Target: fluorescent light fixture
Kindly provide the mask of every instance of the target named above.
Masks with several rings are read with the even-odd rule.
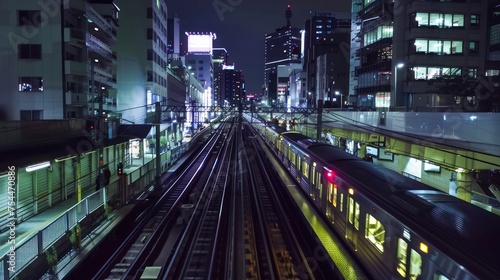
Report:
[[[48,161],[46,162],[44,162],[37,164],[26,167],[26,171],[29,172],[31,172],[45,168],[50,166],[50,162]]]

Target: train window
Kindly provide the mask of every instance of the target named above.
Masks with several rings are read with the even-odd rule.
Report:
[[[349,223],[353,224],[355,228],[355,229],[359,230],[359,204],[351,197],[349,197],[348,210],[348,217]]]
[[[369,214],[367,214],[366,217],[366,222],[365,237],[382,253],[384,250],[385,233],[385,229],[381,222],[376,219],[376,218]]]
[[[337,193],[338,189],[336,184],[334,184],[333,187],[333,194],[332,201],[331,201],[334,207],[338,206],[337,205]]]
[[[340,200],[340,206],[339,208],[340,212],[343,212],[343,204],[344,198],[343,200],[344,195],[345,194],[341,193]]]
[[[308,165],[307,161],[304,160],[302,163],[302,172],[304,176],[304,177],[308,178],[309,169],[309,165]]]
[[[299,154],[296,158],[296,160],[295,165],[298,170],[300,170],[302,159]]]
[[[357,229],[355,230],[359,230],[359,218],[360,208],[359,203],[356,202],[355,205],[355,210],[354,223],[354,227]]]
[[[412,249],[411,248],[410,261],[410,272],[409,270],[410,278],[411,280],[415,280],[421,275],[422,259],[419,253],[416,251]]]
[[[295,156],[295,155],[294,151],[290,148],[289,149],[289,155],[288,157],[293,164]]]
[[[406,271],[407,255],[407,251],[408,245],[403,239],[399,238],[398,237],[397,257],[397,262],[398,260],[397,266],[397,270],[400,275],[405,278],[406,276]]]
[[[450,279],[440,274],[435,274],[433,278],[433,280],[448,280]]]

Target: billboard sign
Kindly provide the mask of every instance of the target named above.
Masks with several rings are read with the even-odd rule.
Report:
[[[195,34],[187,33],[188,37],[188,52],[191,53],[208,53],[212,54],[213,46],[213,34],[209,33],[210,34]]]

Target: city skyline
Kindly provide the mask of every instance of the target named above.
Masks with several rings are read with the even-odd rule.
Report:
[[[219,1],[207,2],[198,0],[194,3],[182,1],[168,4],[167,11],[170,18],[176,16],[180,19],[181,35],[185,31],[210,31],[217,34],[217,38],[214,42],[214,47],[225,47],[229,54],[228,64],[235,64],[235,68],[243,71],[245,78],[246,93],[260,93],[264,80],[264,42],[265,34],[272,33],[278,28],[286,25],[285,10],[290,4],[292,12],[291,24],[295,27],[303,28],[305,21],[311,17],[314,12],[350,12],[351,2],[345,0],[337,2],[316,0],[307,2],[299,1],[278,1],[266,2],[262,0],[254,1]]]

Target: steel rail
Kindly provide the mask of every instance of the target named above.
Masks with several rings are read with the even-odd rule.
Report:
[[[214,148],[216,141],[217,135],[202,148],[201,152],[186,168],[158,200],[154,205],[149,207],[143,214],[140,219],[136,220],[137,224],[121,245],[112,255],[99,271],[95,275],[92,279],[105,279],[106,276],[123,278],[127,275],[134,275],[140,259],[146,257],[147,248],[151,247],[155,240],[154,236],[158,234],[157,230],[163,226],[167,221],[173,210],[185,193],[186,187],[192,184],[193,179],[199,174],[201,165],[205,162]],[[187,182],[181,178],[189,178]]]

